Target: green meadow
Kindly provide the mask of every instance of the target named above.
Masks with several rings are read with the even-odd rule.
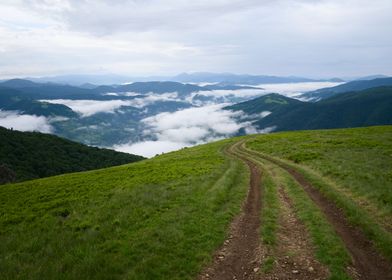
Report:
[[[133,164],[87,172],[70,174],[14,184],[0,186],[0,274],[2,279],[188,279],[195,278],[203,265],[209,262],[215,249],[223,242],[229,224],[234,215],[238,214],[247,189],[248,173],[244,165],[237,160],[224,156],[223,149],[230,140],[186,149]]]
[[[0,279],[194,279],[206,265],[211,262],[213,254],[227,237],[230,222],[240,212],[249,184],[249,170],[243,162],[226,154],[225,149],[241,139],[245,142],[246,150],[239,152],[258,164],[262,171],[263,204],[260,233],[261,242],[272,253],[279,242],[276,237],[281,213],[276,189],[281,185],[293,202],[294,212],[304,224],[315,247],[315,257],[329,268],[331,279],[344,279],[348,277],[345,268],[350,260],[341,240],[315,204],[289,175],[258,155],[269,156],[288,164],[303,174],[321,192],[343,209],[351,223],[360,227],[386,257],[391,259],[392,237],[390,230],[392,211],[392,126],[364,128],[276,133],[230,139],[173,152],[135,163],[98,170],[63,175],[0,186]],[[263,272],[273,268],[273,255],[264,265]]]

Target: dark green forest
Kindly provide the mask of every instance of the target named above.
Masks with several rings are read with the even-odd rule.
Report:
[[[139,161],[145,158],[140,156],[117,152],[112,150],[88,146],[55,136],[36,132],[20,132],[0,127],[0,183],[5,183],[45,177],[66,173],[91,170],[129,163]]]
[[[229,110],[245,112],[254,125],[261,129],[269,127],[274,127],[274,131],[308,130],[315,129],[347,128],[354,127],[360,127],[378,125],[392,125],[392,87],[383,86],[356,92],[348,92],[339,94],[317,102],[303,102],[276,94],[270,94],[248,101],[224,108]],[[271,113],[265,117],[258,114],[267,111]]]

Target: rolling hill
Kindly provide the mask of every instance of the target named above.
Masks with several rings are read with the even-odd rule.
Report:
[[[376,87],[385,86],[392,86],[392,77],[386,78],[380,78],[368,80],[366,79],[357,80],[345,83],[334,87],[324,88],[309,92],[305,93],[301,96],[302,98],[315,101],[325,99],[342,93],[356,91],[360,91]]]
[[[0,163],[3,175],[0,179],[0,183],[6,183],[12,181],[20,181],[51,176],[59,174],[95,169],[124,164],[139,161],[144,157],[123,153],[121,153],[106,149],[101,149],[87,146],[51,135],[34,132],[20,132],[0,127]]]
[[[27,94],[15,89],[5,88],[0,88],[0,110],[16,111],[23,112],[21,113],[42,116],[54,116],[71,117],[75,117],[78,115],[68,107],[64,105],[58,104],[53,104],[45,102],[40,102],[31,97]]]
[[[296,99],[286,97],[278,94],[272,93],[273,94],[268,94],[251,100],[239,103],[229,106],[225,107],[225,109],[236,111],[242,111],[249,115],[256,115],[266,111],[273,113],[290,111],[302,106],[307,103],[300,101]]]
[[[392,246],[391,224],[392,208],[390,167],[392,146],[392,126],[351,129],[277,133],[236,138],[184,149],[132,164],[93,171],[76,173],[0,186],[0,274],[7,279],[26,278],[32,279],[57,278],[60,273],[67,279],[93,278],[132,279],[213,279],[225,276],[242,275],[253,277],[277,278],[289,275],[311,279],[352,279],[356,274],[368,279],[387,279],[391,276]]]
[[[226,108],[226,109],[245,112],[259,129],[264,129],[268,127],[274,127],[274,130],[279,131],[317,129],[359,127],[363,126],[392,124],[392,87],[379,87],[368,89],[363,91],[342,93],[333,97],[313,103],[303,102],[293,99],[275,94],[266,95],[256,99],[234,105]],[[268,115],[257,115],[267,110],[272,113]]]

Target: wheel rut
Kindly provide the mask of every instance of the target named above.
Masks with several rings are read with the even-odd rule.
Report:
[[[329,273],[327,268],[318,261],[316,259],[314,255],[314,249],[310,241],[310,237],[306,228],[299,220],[294,212],[292,202],[285,191],[283,186],[279,186],[278,193],[281,210],[281,215],[279,223],[279,228],[277,234],[277,238],[279,241],[275,249],[271,254],[275,260],[275,265],[271,272],[265,274],[263,279],[268,280],[284,279],[291,280],[301,279],[302,280],[313,280],[315,279],[324,280],[329,278]]]
[[[377,252],[373,244],[366,237],[360,229],[350,224],[347,219],[342,209],[340,209],[331,201],[321,193],[300,173],[288,165],[273,158],[257,153],[245,148],[243,142],[241,148],[266,160],[267,160],[285,170],[300,184],[309,196],[323,212],[328,220],[332,225],[345,244],[352,257],[354,267],[357,274],[353,276],[357,279],[392,279],[392,264]]]
[[[229,233],[229,237],[224,243],[222,247],[215,253],[213,262],[200,275],[197,279],[215,279],[219,280],[224,279],[258,279],[258,270],[261,264],[260,255],[260,245],[259,232],[260,222],[261,200],[261,172],[258,166],[253,162],[238,152],[238,147],[242,142],[237,142],[226,150],[226,154],[240,159],[247,164],[250,171],[250,180],[248,193],[245,201],[243,205],[241,214],[235,218],[231,225]]]

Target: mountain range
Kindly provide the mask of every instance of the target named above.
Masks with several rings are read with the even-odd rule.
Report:
[[[301,95],[302,98],[313,101],[318,100],[325,99],[341,93],[352,91],[359,91],[375,87],[384,86],[392,86],[392,78],[387,77],[385,78],[379,78],[367,80],[368,79],[362,79],[349,82],[342,84],[337,86],[319,89],[312,91],[306,93]]]
[[[313,103],[305,102],[275,94],[269,94],[252,100],[226,107],[225,109],[244,112],[249,116],[248,121],[252,121],[255,126],[261,130],[272,127],[274,131],[281,131],[336,128],[344,128],[392,124],[392,87],[381,87],[371,88],[366,90],[341,93],[329,98]]]
[[[154,118],[159,121],[159,114],[170,114],[192,108],[200,108],[214,104],[233,104],[225,108],[241,114],[235,118],[236,126],[240,127],[238,134],[260,131],[309,129],[360,126],[371,124],[391,124],[391,117],[389,113],[392,78],[378,78],[371,80],[363,80],[344,83],[334,87],[324,88],[296,95],[297,99],[275,94],[258,86],[222,82],[214,84],[200,85],[168,81],[137,82],[129,84],[105,85],[100,86],[90,85],[81,87],[51,83],[41,83],[20,79],[13,79],[0,83],[0,109],[6,114],[14,113],[44,117],[52,133],[84,144],[105,147],[156,139],[147,120]],[[196,130],[200,129],[197,118],[205,118],[189,115]],[[226,136],[209,131],[211,138]],[[203,138],[191,142],[207,141]],[[230,73],[225,78],[234,77]],[[184,79],[190,75],[181,75]],[[254,129],[246,128],[250,124]],[[303,102],[308,99],[313,102]],[[246,75],[249,79],[254,76]],[[211,118],[207,114],[206,119]],[[209,123],[216,121],[211,119]]]
[[[262,84],[287,83],[307,82],[326,81],[343,82],[341,78],[313,79],[304,77],[288,76],[256,75],[243,74],[223,73],[197,72],[192,73],[183,73],[172,76],[156,76],[136,77],[112,74],[86,74],[62,75],[34,78],[36,77],[28,77],[25,79],[40,83],[51,83],[66,84],[76,86],[84,86],[89,84],[98,85],[123,84],[133,82],[164,81],[173,81],[185,83],[230,83],[254,85]],[[378,74],[377,77],[381,77]]]

